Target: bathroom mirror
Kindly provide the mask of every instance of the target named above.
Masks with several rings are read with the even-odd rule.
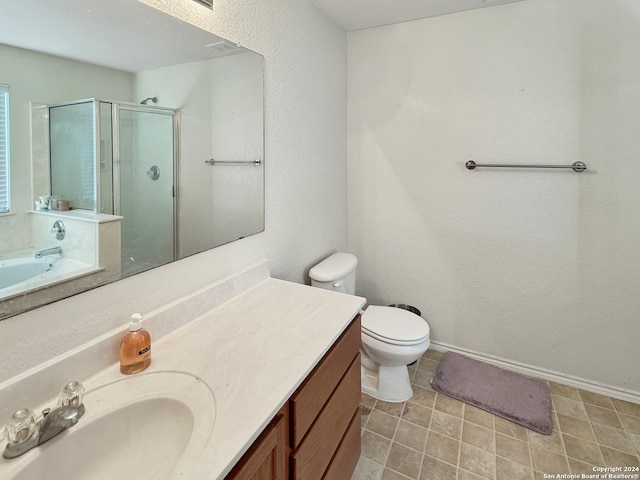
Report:
[[[0,319],[49,303],[57,300],[259,232],[264,230],[263,56],[134,0],[22,0],[18,2],[3,1],[0,19],[0,84],[9,86],[10,212],[0,215]],[[65,235],[61,240],[54,236],[53,225],[64,225]]]

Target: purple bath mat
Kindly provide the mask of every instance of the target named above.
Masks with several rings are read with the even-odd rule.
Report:
[[[434,390],[489,412],[542,434],[552,434],[551,398],[548,385],[544,382],[534,379],[475,360],[453,352],[446,352],[440,364],[431,385]]]

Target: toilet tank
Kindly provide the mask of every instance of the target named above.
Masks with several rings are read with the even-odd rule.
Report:
[[[311,280],[311,285],[317,287],[354,295],[355,293],[355,283],[357,262],[357,258],[353,255],[349,253],[335,253],[324,260],[312,268],[309,273]]]

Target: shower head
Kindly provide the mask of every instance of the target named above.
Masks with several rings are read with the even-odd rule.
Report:
[[[154,96],[155,97],[149,97],[141,101],[140,104],[146,105],[149,100],[150,100],[154,103],[157,103],[158,99],[158,98]]]

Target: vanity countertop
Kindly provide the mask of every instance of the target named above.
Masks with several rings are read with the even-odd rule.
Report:
[[[203,380],[215,392],[216,416],[212,436],[203,456],[190,462],[194,469],[179,477],[186,479],[222,479],[231,469],[358,313],[364,305],[366,299],[280,280],[268,278],[256,286],[211,310],[152,344],[152,364],[146,372],[161,371],[180,371],[189,373]],[[114,365],[84,383],[88,389],[123,376],[119,372],[118,365]]]

